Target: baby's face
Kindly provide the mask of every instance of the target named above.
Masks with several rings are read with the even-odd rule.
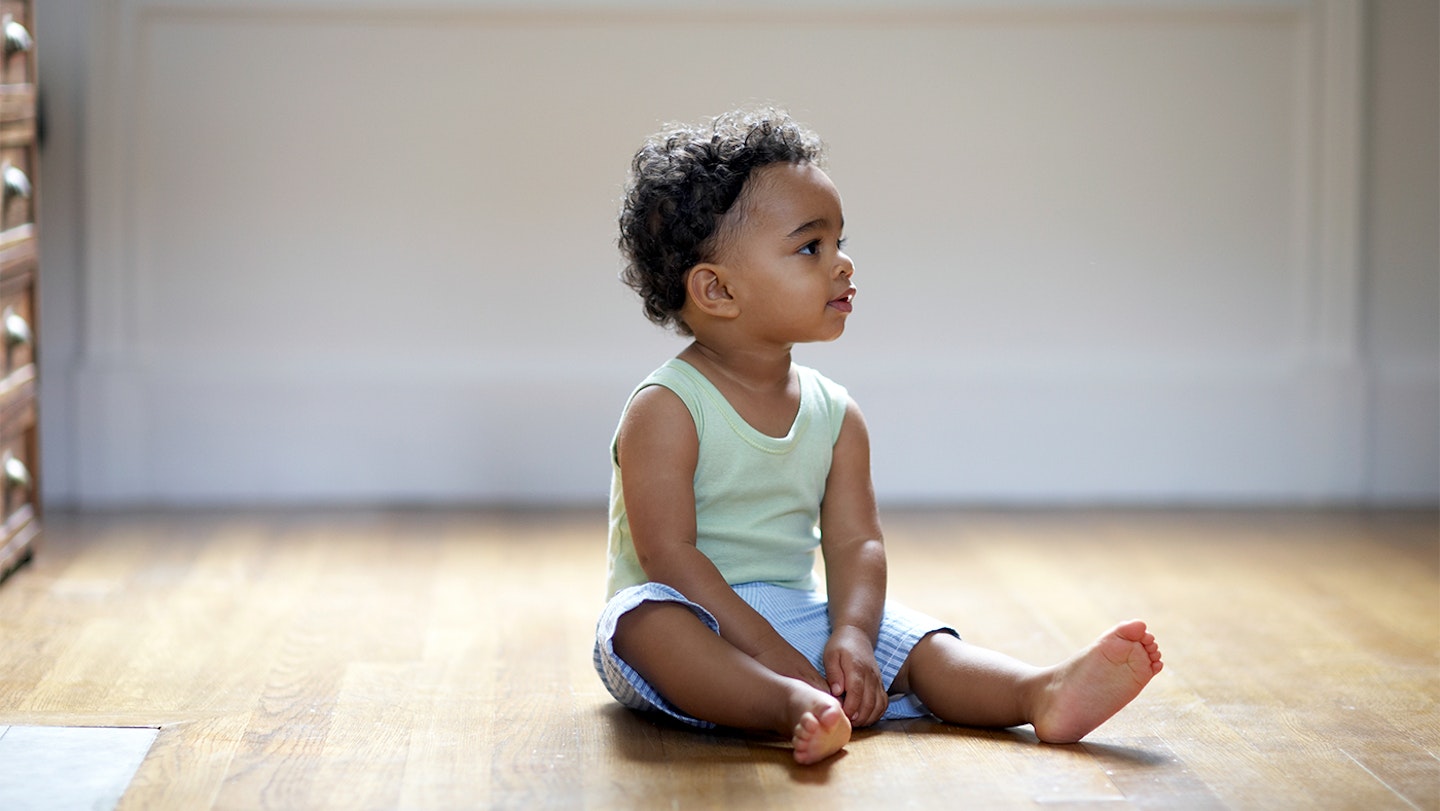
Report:
[[[842,334],[857,289],[850,283],[855,267],[843,250],[843,210],[838,190],[824,172],[813,165],[782,163],[754,170],[735,206],[727,216],[719,242],[719,262],[732,270],[732,282],[746,327],[758,338],[785,344],[832,340]]]

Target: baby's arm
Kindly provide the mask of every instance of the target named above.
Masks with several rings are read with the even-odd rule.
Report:
[[[671,586],[712,613],[719,622],[722,637],[778,674],[800,679],[828,693],[830,687],[805,657],[788,644],[762,616],[736,595],[711,560],[697,548],[694,479],[699,447],[692,416],[678,396],[661,386],[642,389],[630,403],[617,435],[621,480],[632,536],[639,561],[649,579]]]
[[[826,648],[824,662],[831,693],[843,697],[844,710],[855,726],[864,726],[878,721],[889,703],[874,653],[886,592],[886,557],[870,473],[868,430],[859,408],[851,400],[836,442],[821,511],[822,540],[832,632]]]

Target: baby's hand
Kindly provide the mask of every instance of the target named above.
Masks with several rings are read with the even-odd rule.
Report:
[[[826,646],[823,660],[831,694],[842,698],[844,712],[854,727],[868,726],[878,721],[888,707],[888,698],[874,653],[873,642],[860,630],[851,626],[843,626],[834,630]]]

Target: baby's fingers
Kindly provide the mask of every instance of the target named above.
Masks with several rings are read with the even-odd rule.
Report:
[[[846,693],[842,705],[845,713],[854,726],[866,726],[879,720],[888,704],[888,699],[878,681],[866,678],[851,678],[849,682],[850,688]]]
[[[888,708],[889,698],[883,686],[877,681],[869,695],[869,700],[867,705],[861,712],[857,713],[857,717],[853,722],[855,726],[867,726],[878,722]]]
[[[823,662],[828,683],[826,687],[832,695],[838,698],[846,695],[850,681],[848,669],[853,663],[841,648],[833,647],[826,650]],[[847,701],[841,702],[848,716],[851,711]]]
[[[834,666],[827,666],[827,674],[830,678],[832,694],[842,698],[842,707],[845,714],[856,727],[877,721],[888,701],[877,674],[872,673],[863,663],[842,654],[836,657]]]

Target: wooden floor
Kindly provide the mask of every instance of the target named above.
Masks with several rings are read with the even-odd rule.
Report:
[[[1435,513],[980,512],[890,514],[891,595],[953,622],[968,639],[1039,663],[1059,659],[1120,618],[1144,617],[1160,639],[1168,666],[1141,698],[1079,746],[1040,746],[1027,729],[982,731],[924,722],[893,723],[860,733],[842,755],[818,767],[799,768],[771,741],[738,735],[709,735],[657,724],[615,707],[590,668],[593,621],[602,600],[604,520],[600,513],[385,512],[51,516],[37,559],[0,585],[0,724],[159,726],[159,737],[121,804],[126,809],[487,808],[946,808],[1064,807],[1438,809],[1440,800],[1440,532]]]

